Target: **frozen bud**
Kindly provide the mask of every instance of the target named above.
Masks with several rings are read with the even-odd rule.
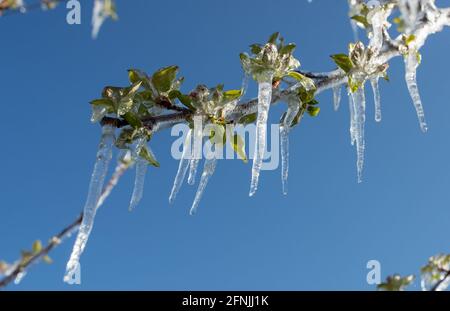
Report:
[[[356,45],[350,47],[350,57],[352,61],[355,65],[359,66],[363,63],[364,59],[364,53],[365,47],[363,43],[359,41],[355,44]]]
[[[390,64],[387,63],[383,64],[379,66],[378,65],[377,72],[380,73],[385,73],[389,67],[389,65]]]
[[[272,44],[273,43],[269,43],[265,45],[262,51],[262,61],[266,64],[271,66],[275,65],[276,62],[278,57],[278,51],[276,45]]]
[[[191,97],[192,97],[199,101],[203,101],[208,99],[209,95],[209,89],[204,85],[198,85],[194,91],[190,93]]]
[[[374,48],[372,47],[370,47],[366,49],[365,57],[365,61],[368,62],[370,62],[372,58],[375,54]]]

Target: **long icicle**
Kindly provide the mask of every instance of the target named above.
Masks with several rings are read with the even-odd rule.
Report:
[[[209,152],[209,153],[206,157],[203,170],[197,191],[195,197],[194,201],[190,210],[190,215],[192,215],[196,213],[199,203],[203,195],[205,189],[211,176],[212,176],[215,170],[217,164],[217,160],[215,154],[215,152]]]
[[[353,100],[353,98],[350,92],[348,93],[349,105],[349,110],[350,122],[350,126],[349,130],[351,139],[351,145],[353,146],[355,142],[355,134],[356,130],[355,125],[356,125],[355,118],[355,111]]]
[[[250,189],[249,196],[253,196],[256,192],[258,187],[259,177],[263,161],[266,144],[266,138],[267,122],[272,96],[272,82],[273,74],[271,73],[266,75],[262,81],[258,81],[258,109],[256,127],[256,138],[254,154],[253,160],[251,184]]]
[[[290,127],[294,119],[298,113],[300,108],[300,104],[298,97],[293,96],[288,98],[287,102],[288,108],[282,123],[280,125],[280,140],[281,154],[282,162],[281,160],[282,167],[281,171],[282,185],[282,190],[284,195],[288,195],[288,182],[289,160],[289,137]]]
[[[362,183],[362,174],[364,162],[364,157],[365,145],[364,136],[365,114],[365,96],[364,85],[362,85],[353,93],[351,95],[353,99],[354,111],[355,133],[354,139],[356,143],[357,157],[357,177],[358,183]]]
[[[191,153],[191,145],[192,129],[190,129],[187,134],[183,145],[183,149],[177,173],[174,182],[169,198],[169,202],[171,205],[174,201],[181,187],[186,175],[187,171],[189,167],[190,158],[192,158]]]
[[[376,122],[380,122],[382,118],[381,109],[381,99],[380,95],[378,77],[374,77],[370,79],[370,81],[373,93],[374,99],[375,116],[375,120]]]
[[[129,211],[133,211],[135,207],[139,204],[143,196],[144,190],[145,179],[148,167],[148,163],[146,159],[142,158],[140,155],[141,150],[145,147],[146,143],[146,137],[140,137],[137,141],[134,152],[133,156],[135,159],[135,172],[136,170],[135,177],[134,186],[129,206]]]
[[[333,99],[334,109],[336,112],[339,108],[341,99],[341,86],[336,86],[332,88],[333,92]]]
[[[405,58],[405,78],[410,95],[412,99],[417,115],[422,132],[427,132],[428,128],[426,123],[423,106],[418,88],[416,77],[416,71],[419,64],[419,59],[418,61],[419,56],[414,52],[410,52]]]
[[[66,267],[66,272],[64,277],[64,281],[69,282],[79,267],[79,260],[82,253],[83,252],[92,229],[97,208],[97,204],[100,198],[109,164],[112,156],[112,148],[114,140],[114,128],[109,125],[104,125],[102,128],[102,134],[96,158],[96,162],[94,168],[91,178],[88,194],[83,213],[83,219],[69,260]]]
[[[195,184],[195,180],[197,173],[198,165],[201,158],[202,153],[203,135],[203,118],[200,116],[194,116],[194,131],[192,147],[192,156],[190,162],[190,167],[188,179],[188,184],[191,185]]]

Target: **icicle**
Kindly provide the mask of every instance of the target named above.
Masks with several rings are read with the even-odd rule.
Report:
[[[428,128],[426,122],[424,112],[420,95],[418,88],[416,77],[416,72],[419,62],[417,54],[411,51],[405,58],[405,78],[409,92],[413,102],[417,115],[422,132],[426,132]]]
[[[214,152],[207,154],[206,159],[204,165],[203,171],[195,197],[195,198],[190,211],[190,215],[196,214],[195,213],[199,204],[210,177],[212,176],[215,170],[217,162]]]
[[[94,168],[91,178],[87,199],[84,207],[83,218],[71,255],[66,267],[66,273],[63,279],[67,282],[70,281],[72,275],[75,273],[78,266],[80,257],[86,245],[90,233],[92,229],[93,224],[97,208],[97,204],[100,198],[109,164],[112,156],[112,147],[114,139],[114,128],[109,125],[104,125],[102,128],[102,134],[96,158],[96,162]]]
[[[189,185],[193,185],[195,184],[195,180],[197,172],[199,161],[199,159],[193,159],[195,158],[191,159],[189,164],[190,166],[189,174],[188,179],[188,183]]]
[[[289,159],[289,137],[290,127],[294,119],[298,113],[300,107],[300,103],[298,98],[293,97],[288,99],[288,108],[282,123],[280,125],[280,142],[282,163],[282,170],[281,174],[282,182],[282,190],[284,195],[287,195],[288,191],[288,181]]]
[[[337,86],[333,87],[333,93],[334,109],[336,112],[339,108],[341,99],[341,86]]]
[[[28,273],[24,270],[20,272],[19,272],[15,278],[14,280],[14,284],[16,285],[20,284],[20,283],[26,275]]]
[[[133,162],[130,150],[121,150],[118,156],[118,159],[116,167],[108,183],[104,188],[99,198],[97,205],[97,209],[102,206],[107,197],[109,196],[113,189],[117,184],[120,178],[125,172],[132,164]]]
[[[350,130],[349,128],[351,140],[351,145],[353,146],[355,142],[355,131],[356,133],[355,124],[356,124],[355,119],[355,115],[353,99],[351,93],[348,93],[349,102],[349,106],[350,124]]]
[[[364,161],[364,155],[365,145],[364,136],[365,114],[365,98],[364,87],[362,84],[352,95],[352,100],[354,108],[354,141],[356,142],[357,156],[357,167],[358,183],[362,183],[362,173]]]
[[[244,73],[244,76],[242,82],[241,89],[242,93],[242,97],[246,95],[248,87],[249,79],[249,75],[248,73]]]
[[[370,79],[370,81],[373,93],[374,98],[375,114],[375,120],[376,122],[380,122],[382,118],[381,115],[381,103],[379,87],[378,81],[378,77],[374,77]]]
[[[190,153],[191,146],[191,142],[192,130],[191,128],[188,132],[183,145],[183,149],[181,158],[179,162],[179,166],[169,198],[169,202],[171,205],[174,201],[178,193],[185,178],[189,165],[189,157],[191,157],[191,151]]]
[[[92,109],[91,123],[95,123],[100,122],[107,113],[107,108],[104,106],[93,106]]]
[[[273,76],[270,72],[263,81],[258,81],[258,109],[256,127],[256,139],[254,155],[253,160],[252,175],[250,191],[248,196],[253,196],[256,192],[258,185],[260,170],[262,166],[266,144],[266,136],[267,122],[272,96],[272,80]]]
[[[190,162],[190,169],[188,179],[188,184],[191,185],[195,184],[195,179],[197,172],[198,165],[201,158],[202,153],[203,137],[203,118],[200,116],[194,116],[194,131],[192,147],[193,146],[192,152],[192,156]]]
[[[133,157],[135,158],[136,166],[136,172],[133,192],[131,198],[129,207],[129,211],[132,211],[139,203],[143,196],[145,179],[146,174],[148,166],[147,160],[143,158],[139,155],[142,149],[142,148],[146,147],[146,137],[141,137],[137,141]]]
[[[105,19],[105,17],[103,13],[104,9],[104,1],[100,0],[95,0],[94,3],[93,11],[92,16],[92,38],[94,38],[95,39],[98,35],[100,29]]]

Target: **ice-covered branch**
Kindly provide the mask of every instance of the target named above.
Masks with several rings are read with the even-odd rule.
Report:
[[[24,273],[28,267],[40,261],[43,257],[47,255],[56,247],[60,244],[63,239],[69,236],[72,232],[78,228],[82,221],[83,214],[80,214],[71,224],[66,227],[59,233],[50,239],[50,240],[46,246],[42,248],[39,252],[35,254],[24,263],[22,264],[19,262],[13,265],[12,269],[7,273],[4,278],[0,280],[0,288],[5,287],[10,283],[14,281],[19,275]]]
[[[19,261],[6,270],[8,270],[3,279],[0,279],[0,288],[4,287],[13,282],[31,266],[34,264],[39,262],[64,240],[72,235],[78,229],[82,222],[83,218],[83,213],[81,213],[74,221],[49,240],[48,244],[25,261]],[[127,170],[132,163],[129,161],[119,161],[114,172],[102,192],[97,203],[97,209],[101,207],[116,185],[121,177]]]

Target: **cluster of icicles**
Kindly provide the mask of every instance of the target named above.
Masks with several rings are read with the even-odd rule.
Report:
[[[110,125],[103,125],[101,138],[90,183],[86,202],[84,207],[83,218],[70,258],[67,264],[64,280],[69,282],[78,269],[80,257],[85,247],[92,228],[97,210],[102,204],[109,193],[102,192],[105,183],[105,179],[112,156],[112,151],[115,139],[114,128]],[[257,136],[254,156],[250,191],[249,195],[253,196],[256,192],[258,186],[259,176],[263,161],[266,145],[266,132],[269,109],[272,101],[272,75],[267,75],[267,79],[258,83],[258,97]],[[186,136],[178,169],[169,198],[169,202],[173,203],[188,173],[188,184],[194,185],[201,156],[204,134],[202,126],[194,126],[194,129],[190,129]],[[143,196],[144,184],[148,163],[139,156],[140,150],[146,144],[146,140],[143,136],[137,140],[132,149],[131,154],[120,154],[116,171],[120,171],[121,166],[135,164],[136,169],[135,182],[129,209],[133,210],[139,202]],[[280,126],[280,138],[282,162],[282,177],[283,193],[287,195],[287,190],[289,143],[288,137],[290,125],[297,114],[300,107],[298,97],[294,96],[287,100],[288,110]],[[214,144],[205,155],[204,165],[199,184],[190,212],[191,215],[195,213],[210,178],[214,173],[217,163]],[[242,85],[246,85],[247,76]],[[247,86],[242,86],[244,91]],[[205,143],[211,143],[208,139]],[[152,150],[147,146],[150,153]]]
[[[71,256],[67,264],[65,280],[69,280],[76,271],[80,257],[84,249],[91,231],[97,209],[103,202],[102,193],[109,164],[112,157],[112,149],[114,141],[114,128],[109,125],[104,125],[96,161],[91,179],[87,198],[84,209],[84,215]],[[249,195],[253,196],[256,192],[258,185],[260,172],[266,146],[266,135],[268,114],[272,98],[272,76],[268,76],[267,81],[259,81],[258,86],[258,108],[256,132],[257,132],[254,153],[250,191]],[[169,198],[169,202],[173,203],[188,173],[188,184],[193,185],[201,157],[202,146],[191,146],[191,141],[201,143],[203,139],[203,128],[195,127],[188,132],[183,145],[183,150],[178,169]],[[357,154],[357,160],[358,182],[361,182],[364,157],[364,145],[365,99],[364,88],[360,87],[355,93],[349,93],[349,102],[351,143],[356,144]],[[287,185],[289,161],[289,135],[290,125],[297,114],[300,106],[297,98],[287,99],[288,108],[285,117],[280,125],[281,170],[283,193],[287,195]],[[148,164],[145,160],[138,156],[141,149],[146,142],[146,138],[140,138],[136,142],[131,155],[131,161],[135,162],[136,171],[134,188],[129,208],[131,211],[137,205],[143,196],[144,182]],[[422,130],[426,131],[426,125],[416,81],[417,58],[414,56],[405,58],[406,70],[406,81],[415,106]],[[190,215],[195,213],[208,182],[215,170],[217,162],[214,152],[210,152],[205,157],[203,170],[193,204],[190,210]],[[370,82],[373,89],[375,105],[375,121],[381,121],[380,98],[378,87],[378,78],[372,78]],[[341,97],[341,86],[333,87],[334,109],[338,110]],[[119,165],[124,162],[123,155],[119,159]]]
[[[98,207],[102,204],[105,197],[102,192],[109,163],[112,157],[112,148],[114,141],[114,129],[108,125],[104,125],[96,161],[90,183],[87,200],[84,209],[84,215],[72,253],[67,264],[65,280],[69,280],[78,267],[80,257],[84,249],[93,225],[94,218]],[[273,77],[269,72],[262,81],[258,81],[258,107],[256,125],[256,137],[253,160],[251,182],[249,195],[253,196],[256,192],[258,187],[260,171],[262,166],[266,145],[267,120],[272,99],[272,81]],[[188,184],[193,185],[201,157],[203,138],[203,128],[195,127],[186,136],[178,169],[169,198],[169,202],[173,203],[188,173]],[[351,144],[356,145],[357,155],[357,172],[358,182],[362,182],[365,143],[364,138],[365,112],[366,101],[364,87],[365,79],[360,87],[353,93],[348,91],[349,99],[350,123]],[[283,193],[287,195],[287,184],[289,159],[289,130],[293,120],[297,114],[301,104],[298,97],[287,98],[287,112],[280,126],[281,162],[282,166],[281,170]],[[427,127],[425,120],[423,108],[416,81],[416,70],[418,66],[418,59],[415,53],[409,53],[405,58],[405,80],[414,104],[422,131],[426,133]],[[130,210],[137,206],[143,195],[144,181],[148,163],[137,155],[146,142],[145,137],[137,140],[132,151],[130,163],[135,163],[136,169],[135,183],[130,206]],[[193,204],[190,210],[190,215],[195,213],[208,182],[215,170],[217,162],[214,151],[210,151],[205,157],[203,170]],[[370,39],[369,46],[380,52],[383,42],[382,30],[384,17],[380,15],[375,14],[372,20],[373,29],[369,37]],[[373,90],[375,107],[375,118],[377,122],[381,121],[380,93],[378,87],[378,76],[369,78],[370,84]],[[341,98],[341,84],[333,87],[334,107],[336,111],[339,107]],[[123,165],[124,161],[122,154],[118,166]],[[191,148],[192,143],[201,144]]]
[[[362,182],[362,173],[364,162],[364,155],[365,145],[364,136],[365,114],[366,101],[365,97],[364,84],[367,81],[362,81],[362,86],[357,89],[354,93],[348,92],[349,101],[350,125],[351,144],[356,145],[357,157],[357,173],[358,183]],[[428,131],[421,99],[417,84],[416,75],[417,68],[419,64],[419,58],[415,52],[412,45],[408,54],[404,56],[405,68],[405,80],[416,111],[420,127],[423,132]],[[385,27],[386,16],[383,10],[379,10],[371,17],[371,30],[369,34],[369,46],[377,53],[382,50],[383,42],[383,27]],[[381,122],[381,101],[378,81],[380,76],[369,77],[369,79],[374,98],[375,114],[375,122]],[[399,3],[400,10],[406,23],[406,34],[413,30],[416,23],[419,18],[418,14],[411,14],[404,9],[408,0],[400,0]],[[341,96],[341,87],[336,85],[333,89],[334,107],[336,111],[339,107]],[[419,0],[413,0],[410,7],[418,7]],[[350,6],[357,4],[358,1],[350,0],[349,2]],[[355,38],[358,37],[356,27],[353,27],[355,32]],[[355,26],[354,21],[352,21],[352,26]]]

